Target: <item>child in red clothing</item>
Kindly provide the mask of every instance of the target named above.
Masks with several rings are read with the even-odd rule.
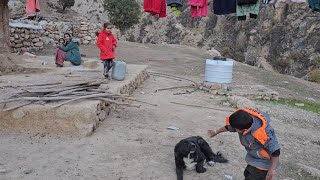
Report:
[[[100,59],[103,61],[104,65],[104,71],[103,76],[104,74],[105,78],[110,78],[110,76],[108,74],[113,65],[113,61],[115,57],[115,49],[117,46],[117,41],[111,31],[112,29],[112,24],[108,23],[104,23],[103,27],[104,29],[98,34],[97,45],[99,47],[100,51]]]

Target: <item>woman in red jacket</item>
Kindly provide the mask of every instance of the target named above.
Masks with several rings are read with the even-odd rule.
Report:
[[[108,23],[104,23],[103,27],[105,28],[98,34],[97,46],[99,47],[100,51],[100,59],[103,61],[104,65],[104,71],[103,76],[104,74],[105,78],[110,78],[110,76],[108,74],[109,70],[111,69],[113,65],[113,61],[115,57],[115,49],[117,46],[117,41],[111,31],[112,29],[112,24]]]

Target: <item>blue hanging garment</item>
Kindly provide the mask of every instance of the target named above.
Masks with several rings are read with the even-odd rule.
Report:
[[[172,6],[176,7],[180,7],[178,6],[182,7],[183,5],[183,0],[167,0],[167,6],[171,6],[172,8]]]
[[[308,0],[309,6],[312,10],[313,11],[315,11],[320,12],[320,0]]]
[[[236,0],[214,0],[213,3],[213,10],[214,14],[219,15],[224,15],[234,13],[236,13]]]
[[[183,0],[167,0],[167,6],[170,6],[172,11],[176,13],[177,16],[180,16],[182,9],[183,4]]]

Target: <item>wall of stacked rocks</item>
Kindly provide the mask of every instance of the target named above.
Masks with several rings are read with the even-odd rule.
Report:
[[[66,22],[40,22],[42,29],[40,30],[24,28],[16,27],[10,27],[10,40],[11,44],[12,52],[23,52],[38,51],[43,49],[45,45],[49,45],[55,46],[59,39],[63,37],[64,33],[69,33],[73,35],[77,39],[81,45],[95,44],[97,39],[96,32],[101,30],[102,26],[101,24],[85,22],[74,23]],[[115,29],[115,36],[118,37],[117,31]]]
[[[33,51],[38,51],[43,49],[44,44],[41,38],[43,35],[45,31],[43,30],[36,30],[24,28],[10,28],[10,41],[12,52],[17,52],[24,51],[22,52]]]

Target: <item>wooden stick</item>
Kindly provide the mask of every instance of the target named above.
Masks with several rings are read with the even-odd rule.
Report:
[[[110,94],[102,93],[98,94],[96,94],[90,95],[82,96],[68,100],[64,102],[54,106],[54,108],[56,108],[68,103],[83,99],[97,98],[102,97],[110,97]]]
[[[35,103],[33,102],[29,102],[22,104],[15,106],[14,106],[10,108],[5,108],[7,109],[1,110],[4,112],[9,111],[22,107]]]
[[[152,74],[153,78],[155,76],[157,76],[170,79],[179,81],[183,81],[181,79],[170,77],[162,75]]]
[[[79,75],[66,75],[63,77],[82,77]]]
[[[173,104],[188,106],[191,107],[195,107],[209,109],[219,110],[220,111],[232,112],[235,110],[227,110],[216,108],[203,106],[197,105],[193,105],[181,103],[175,102],[169,102]]]
[[[123,105],[131,107],[135,107],[139,108],[142,106],[140,105],[139,105],[127,103],[120,102],[105,98],[95,98],[95,99],[107,102],[112,103],[119,105]]]
[[[71,95],[82,96],[96,94],[100,94],[96,92],[91,92],[81,91],[79,92],[72,92]]]
[[[103,93],[109,93],[110,95],[110,92],[106,91],[110,88],[108,86],[108,89],[88,89],[88,91],[98,92]]]
[[[18,85],[16,86],[8,85],[2,86],[5,87],[9,87],[16,88],[21,87],[19,88],[27,87],[38,86],[42,87],[40,86],[54,85],[62,84],[62,82],[58,82],[56,83],[49,83],[41,84],[37,84],[31,85],[33,84],[25,85],[20,85],[22,86]]]
[[[38,101],[34,102],[35,101],[31,102],[27,102],[27,103],[16,106],[9,108],[3,110],[4,112],[13,110],[19,108],[32,104],[40,104],[41,105],[46,104],[42,101]]]
[[[51,88],[55,89],[59,88],[61,89],[71,87],[78,86],[93,85],[100,85],[100,84],[104,82],[102,81],[83,81],[85,82],[81,82],[70,84],[62,84],[59,86],[43,87],[39,88],[39,87],[36,89],[46,89]],[[31,90],[33,90],[32,88]]]
[[[97,97],[118,97],[118,95],[112,95],[104,93],[100,94],[95,94],[95,96],[91,95],[79,97],[66,96],[56,97],[24,97],[11,99],[0,101],[0,105],[2,103],[5,103],[17,101],[52,101],[69,100],[74,100],[78,98],[83,99]]]
[[[182,86],[177,86],[165,88],[162,88],[155,90],[155,92],[167,90],[169,90],[181,88],[190,88],[193,86],[191,85],[186,85]]]
[[[185,78],[173,75],[161,73],[155,72],[148,72],[149,74],[156,75],[160,75],[172,77],[180,79],[185,80],[192,82],[197,85],[197,83],[195,81]]]
[[[118,97],[116,98],[120,98],[134,101],[146,104],[153,106],[159,106],[156,104],[154,104],[139,100],[136,99],[131,97]]]
[[[61,82],[58,82],[54,83],[49,83],[39,84],[31,85],[33,84],[29,85],[26,85],[26,87],[39,86],[43,86],[54,85],[58,85],[63,83]]]
[[[24,86],[18,86],[21,87],[28,87],[37,86],[41,86],[54,85],[62,84],[62,82],[58,82],[54,83],[47,83],[41,84],[37,84],[31,85],[33,84]]]
[[[190,94],[198,90],[198,88],[196,88],[191,91],[183,92],[177,93],[172,94],[174,95],[179,95],[186,94]]]
[[[80,85],[78,84],[74,86],[66,86],[59,89],[55,88],[51,89],[39,89],[33,90],[35,89],[29,90],[27,90],[27,92],[32,93],[48,93],[50,94],[46,94],[49,96],[53,94],[59,93],[65,91],[74,89],[83,88],[88,88],[93,86],[97,86],[101,84],[100,82],[96,82],[94,83],[93,83],[89,84],[91,83]]]
[[[68,100],[73,98],[71,97],[20,97],[22,98],[17,98],[11,99],[0,101],[0,105],[2,103],[7,103],[17,101],[51,101],[64,100]]]
[[[50,97],[65,95],[71,94],[76,91],[79,91],[86,90],[90,87],[86,87],[82,88],[76,88],[63,91],[60,92],[47,94],[46,96],[52,96]]]

